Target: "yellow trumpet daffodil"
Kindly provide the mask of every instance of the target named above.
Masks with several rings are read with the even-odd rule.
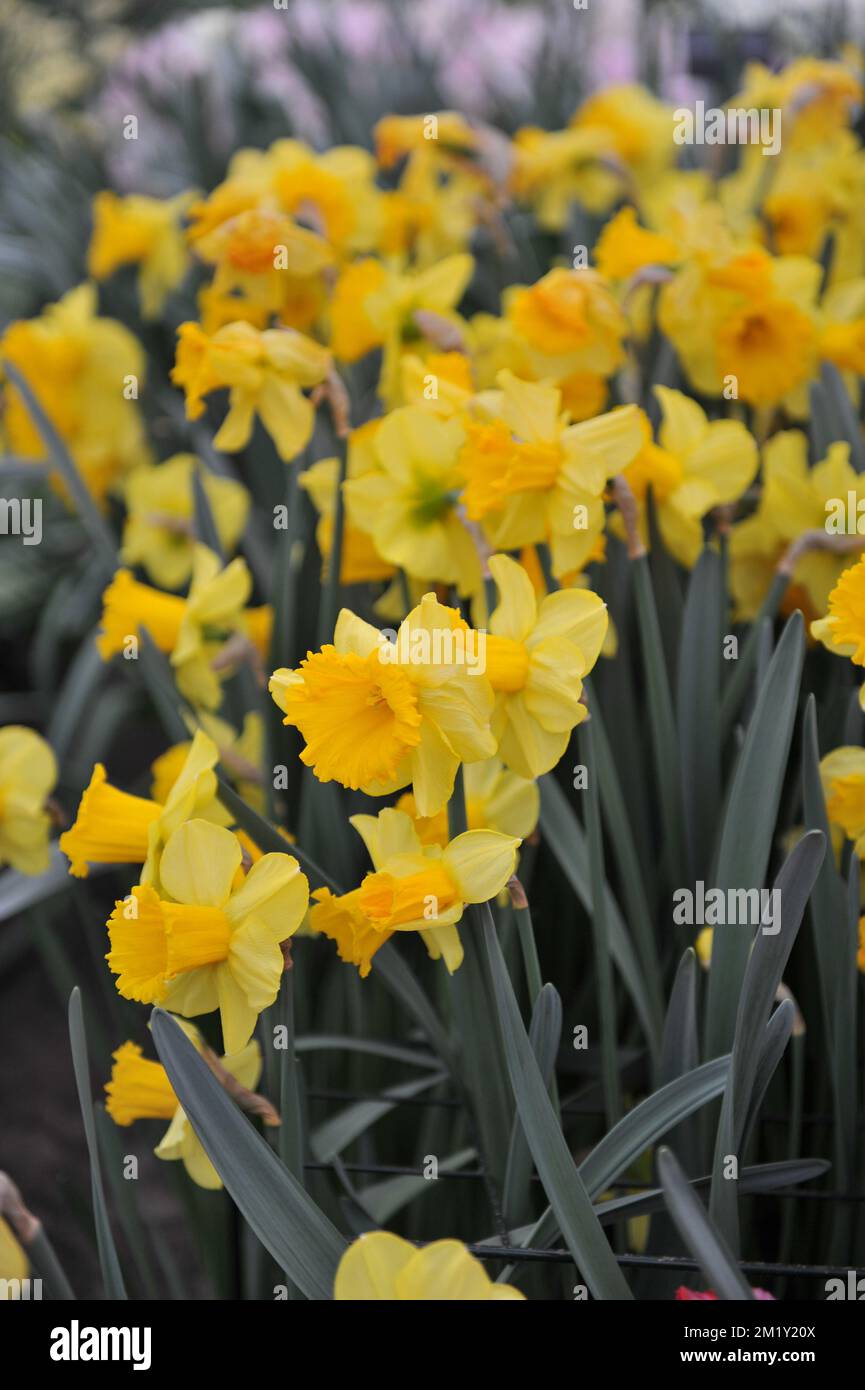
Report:
[[[229,830],[195,818],[182,824],[169,837],[162,852],[159,873],[162,897],[148,884],[137,885],[128,898],[117,903],[107,925],[112,948],[106,956],[121,995],[145,1003],[158,1003],[187,1018],[220,1010],[225,1052],[238,1053],[249,1040],[259,1014],[276,1000],[285,963],[279,944],[291,937],[301,924],[308,905],[308,883],[294,857],[280,853],[264,854],[236,886],[242,855],[239,841]]]
[[[70,861],[70,873],[77,877],[87,877],[90,863],[144,864],[143,880],[147,882],[156,879],[161,849],[169,835],[184,821],[193,817],[210,819],[225,825],[229,818],[216,799],[217,779],[214,770],[220,755],[216,743],[199,729],[190,744],[184,745],[182,761],[163,799],[150,799],[126,793],[108,782],[104,765],[95,764],[89,785],[81,797],[74,824],[60,837],[59,845]]]
[[[11,323],[0,340],[0,357],[19,369],[66,446],[91,493],[101,501],[122,475],[148,459],[138,401],[146,376],[146,355],[136,338],[119,322],[97,316],[96,286],[89,283],[78,286],[56,303],[48,306],[38,318]],[[22,398],[11,385],[5,391],[3,430],[9,452],[34,460],[45,458],[45,444]]]
[[[682,565],[692,568],[703,546],[702,517],[713,508],[739,499],[754,479],[759,465],[758,446],[743,423],[733,420],[709,421],[701,407],[688,396],[667,387],[657,386],[653,389],[662,409],[657,444],[652,439],[648,420],[644,420],[645,444],[623,473],[638,502],[643,503],[650,485],[656,505],[659,529],[666,548]],[[646,518],[642,513],[642,526],[645,534]]]
[[[498,754],[510,769],[525,779],[533,779],[553,769],[566,749],[572,729],[586,717],[587,709],[581,702],[582,678],[590,672],[599,657],[608,625],[606,605],[600,597],[588,589],[559,590],[538,602],[530,579],[523,567],[503,554],[490,557],[489,568],[499,590],[500,602],[491,614],[486,645],[486,676],[496,696],[492,727],[498,741]]]
[[[121,557],[126,565],[142,565],[153,582],[161,588],[172,590],[182,587],[191,577],[195,547],[193,477],[198,468],[222,549],[230,553],[234,549],[246,523],[249,507],[249,495],[243,485],[232,479],[215,475],[201,466],[193,454],[178,454],[157,465],[134,470],[127,479],[124,490],[127,516],[124,527]]]
[[[8,865],[20,872],[31,875],[38,875],[48,868],[50,819],[45,804],[57,781],[58,771],[55,755],[49,744],[36,732],[24,726],[10,725],[0,729],[0,865]]]
[[[186,275],[190,260],[185,238],[180,224],[186,210],[196,195],[190,191],[165,200],[134,194],[124,197],[107,190],[97,194],[93,202],[93,234],[88,251],[88,272],[96,280],[106,280],[120,265],[138,264],[138,287],[143,318],[148,319],[158,318],[168,294],[179,285]]]
[[[233,634],[245,636],[263,653],[267,649],[271,615],[266,610],[244,610],[253,584],[246,564],[239,556],[223,568],[215,553],[199,544],[193,550],[193,573],[188,598],[168,594],[137,581],[127,569],[118,570],[103,596],[102,630],[97,639],[98,651],[105,662],[116,654],[130,650],[141,628],[145,628],[159,649],[169,654],[180,691],[194,704],[211,710],[218,706],[221,696],[220,678],[229,674],[228,668],[214,669],[213,662]]]
[[[165,1069],[161,1064],[144,1057],[141,1046],[127,1041],[113,1053],[111,1079],[105,1084],[106,1112],[118,1126],[125,1127],[141,1119],[169,1120],[169,1127],[154,1150],[156,1157],[165,1160],[181,1160],[189,1176],[196,1185],[209,1190],[222,1189],[222,1181],[179,1103]],[[254,1038],[238,1053],[219,1058],[222,1068],[246,1089],[251,1090],[257,1085],[262,1069],[261,1049]],[[199,1048],[202,1042],[195,1028],[178,1019],[179,1026]]]
[[[346,609],[340,611],[332,643],[309,655],[297,670],[279,669],[272,675],[269,688],[287,723],[298,728],[306,743],[300,758],[322,782],[335,780],[347,787],[385,796],[411,783],[420,815],[435,815],[451,796],[458,763],[481,760],[495,754],[495,740],[488,726],[494,700],[488,683],[459,657],[467,651],[465,626],[452,609],[444,608],[430,592],[400,625],[395,645],[387,641],[381,632]]]
[[[376,466],[346,480],[344,490],[347,518],[353,526],[371,536],[375,550],[380,557],[415,578],[454,585],[462,596],[473,592],[481,582],[481,566],[476,545],[459,512],[458,501],[464,477],[457,457],[466,434],[458,419],[443,419],[413,405],[395,409],[379,423],[369,442]]]
[[[643,438],[640,411],[634,406],[623,406],[604,415],[569,426],[561,410],[561,392],[555,387],[521,380],[506,369],[498,373],[499,391],[482,393],[465,428],[466,440],[457,462],[466,480],[462,497],[468,519],[480,522],[493,547],[512,550],[549,539],[554,572],[558,577],[582,567],[595,548],[604,526],[603,494],[608,477],[624,469],[640,450]]]
[[[410,817],[403,812],[389,807],[376,816],[356,815],[350,821],[363,839],[374,866],[357,890],[334,897],[327,888],[314,891],[309,926],[335,940],[342,960],[357,965],[362,978],[369,974],[373,954],[396,931],[418,931],[432,959],[442,959],[451,975],[462,963],[463,951],[456,925],[461,920],[467,904],[485,902],[496,896],[514,872],[519,838],[490,830],[469,830],[444,844],[422,842]]]
[[[525,1296],[513,1286],[492,1281],[482,1263],[469,1253],[461,1242],[454,1240],[440,1240],[421,1248],[383,1230],[362,1234],[342,1256],[335,1278],[334,1297],[335,1301],[523,1301]]]
[[[324,381],[330,368],[330,354],[316,342],[293,329],[267,329],[260,331],[243,321],[226,324],[210,336],[195,322],[180,324],[176,362],[171,379],[185,390],[187,419],[196,420],[204,413],[204,396],[224,387],[229,390],[229,411],[214,439],[215,447],[234,453],[248,444],[256,414],[271,437],[281,458],[288,463],[302,450],[311,437],[315,410],[301,388],[310,388]]]

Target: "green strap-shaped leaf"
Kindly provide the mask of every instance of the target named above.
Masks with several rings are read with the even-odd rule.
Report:
[[[68,1019],[73,1066],[89,1156],[94,1217],[101,1270],[108,1299],[126,1300],[127,1294],[110,1224],[105,1197],[90,1081],[88,1052],[80,988],[74,987],[69,998]]]
[[[721,889],[762,889],[765,881],[796,712],[804,649],[802,615],[796,612],[787,623],[762,686],[736,766],[723,823],[714,885]],[[714,931],[707,1004],[706,1057],[716,1056],[732,1048],[737,1007],[751,944],[751,933],[740,924]]]
[[[173,1088],[193,1128],[233,1200],[259,1240],[307,1298],[321,1301],[331,1299],[337,1266],[347,1242],[284,1166],[270,1147],[233,1102],[172,1017],[156,1007],[150,1018],[154,1041]]]
[[[501,1026],[504,1051],[514,1097],[534,1162],[571,1254],[595,1299],[628,1300],[633,1296],[591,1206],[591,1202],[558,1121],[523,1023],[488,906],[480,909],[485,944]]]
[[[693,1190],[671,1150],[662,1147],[657,1156],[657,1166],[669,1214],[679,1233],[715,1293],[723,1300],[753,1300],[753,1295],[721,1233],[714,1227],[705,1209]]]

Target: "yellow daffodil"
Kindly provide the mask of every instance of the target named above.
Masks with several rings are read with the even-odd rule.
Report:
[[[757,445],[743,423],[733,420],[709,421],[701,407],[686,394],[658,385],[654,389],[662,414],[657,443],[653,442],[650,428],[645,420],[646,443],[636,457],[624,470],[624,476],[639,502],[643,502],[650,485],[656,503],[659,528],[666,548],[680,563],[690,568],[696,562],[703,545],[702,517],[713,508],[739,499],[754,479],[759,463]]]
[[[466,765],[463,772],[468,830],[489,829],[524,840],[535,831],[540,811],[540,797],[536,783],[519,776],[507,769],[500,758],[496,757]],[[431,817],[419,817],[413,792],[404,792],[398,800],[395,808],[410,816],[422,845],[438,844],[444,849],[449,837],[446,808]]]
[[[826,803],[827,815],[831,825],[840,827],[847,839],[854,842],[854,851],[860,859],[865,858],[865,749],[853,746],[843,746],[835,749],[821,759],[820,772]]]
[[[561,394],[557,388],[520,380],[507,370],[499,373],[499,390],[479,396],[473,418],[465,425],[466,441],[457,460],[467,482],[461,496],[468,519],[481,522],[492,546],[508,550],[550,539],[554,573],[558,576],[581,567],[596,544],[604,525],[603,493],[608,477],[622,470],[642,447],[641,412],[629,405],[570,427],[561,412]]]
[[[134,888],[130,897],[117,903],[108,924],[111,949],[106,958],[122,996],[146,1003],[159,1003],[187,1018],[220,1009],[225,1052],[238,1053],[250,1039],[259,1013],[276,999],[285,962],[279,944],[292,936],[302,922],[308,903],[308,884],[294,857],[279,853],[264,854],[235,889],[242,853],[237,838],[228,830],[195,818],[184,823],[169,836],[162,853],[159,872],[163,898],[147,883]]]
[[[817,347],[816,302],[822,275],[819,263],[802,257],[772,257],[757,248],[690,259],[660,291],[658,323],[674,345],[690,382],[701,393],[715,397],[734,389],[734,397],[759,406],[775,404],[805,385],[815,368]]]
[[[171,379],[185,390],[187,419],[196,420],[204,413],[204,397],[219,388],[229,389],[229,411],[213,442],[217,448],[233,453],[245,447],[251,435],[255,414],[269,433],[282,460],[291,461],[311,438],[315,410],[301,389],[317,385],[325,379],[330,367],[330,355],[324,348],[295,330],[267,329],[260,332],[247,322],[228,323],[209,337],[197,323],[189,322],[180,325],[176,362]]]
[[[77,877],[87,877],[90,863],[144,864],[143,880],[149,881],[156,877],[160,852],[167,838],[178,826],[191,817],[204,817],[225,824],[228,818],[216,800],[217,781],[214,769],[219,759],[219,748],[203,731],[198,730],[190,744],[184,746],[182,761],[163,797],[151,799],[126,793],[108,782],[104,765],[96,764],[89,784],[82,796],[74,823],[60,838],[60,847],[70,860],[70,873]]]
[[[576,371],[589,371],[606,377],[624,361],[623,339],[626,331],[626,321],[602,277],[592,270],[569,270],[556,267],[530,287],[513,286],[504,296],[505,312],[512,328],[523,341],[535,376],[560,377]]]
[[[599,272],[608,280],[626,280],[648,266],[673,266],[681,259],[682,249],[675,239],[644,228],[638,224],[635,209],[626,205],[605,226],[595,246],[594,257]]]
[[[170,654],[179,689],[193,703],[212,710],[218,706],[221,696],[220,678],[231,673],[226,665],[214,670],[214,660],[224,652],[231,635],[245,636],[263,651],[267,645],[269,614],[262,614],[250,621],[255,610],[243,611],[253,583],[245,562],[237,557],[223,569],[217,556],[203,545],[194,546],[192,581],[187,599],[165,593],[136,581],[128,570],[118,570],[103,596],[102,630],[96,642],[102,659],[107,661],[115,654],[129,650],[130,639],[135,639],[140,628],[145,628],[159,649]]]
[[[97,193],[93,203],[94,229],[88,252],[88,272],[96,280],[107,279],[121,265],[134,264],[139,266],[138,285],[143,318],[152,319],[159,315],[168,295],[185,277],[189,263],[189,256],[180,221],[195,195],[189,192],[164,200],[134,194],[123,198],[109,190]]]
[[[324,271],[334,263],[334,252],[321,235],[298,224],[290,215],[268,207],[253,207],[237,213],[195,240],[195,254],[216,267],[213,278],[199,298],[203,331],[211,335],[231,321],[245,320],[258,328],[266,328],[275,316],[281,326],[307,331],[313,327],[326,302]]]
[[[456,925],[463,916],[466,904],[486,902],[497,895],[514,872],[519,839],[490,830],[470,830],[441,845],[436,842],[423,844],[410,817],[397,809],[386,809],[377,816],[356,815],[350,821],[363,839],[374,866],[356,890],[336,898],[326,889],[316,890],[310,916],[310,928],[324,933],[337,943],[341,960],[357,965],[363,978],[369,974],[373,954],[396,931],[419,931],[432,959],[443,959],[450,974],[462,963],[463,951]]]
[[[46,803],[56,783],[58,772],[55,756],[49,744],[34,731],[23,726],[10,725],[0,729],[0,866],[7,864],[22,873],[36,875],[48,868],[50,817],[46,809]]]
[[[518,563],[503,555],[490,557],[489,568],[499,590],[500,603],[491,615],[486,645],[486,677],[497,695],[492,728],[499,742],[498,753],[508,767],[523,778],[534,779],[553,768],[566,750],[572,729],[586,717],[586,708],[580,701],[582,678],[590,672],[599,655],[607,627],[607,608],[599,596],[586,589],[562,590],[549,595],[538,604],[530,578]]]
[[[141,1046],[127,1041],[114,1052],[111,1078],[105,1087],[107,1113],[118,1126],[125,1127],[139,1120],[156,1119],[170,1121],[169,1126],[153,1153],[162,1160],[181,1160],[190,1178],[200,1187],[212,1190],[222,1189],[223,1184],[178,1101],[164,1066],[144,1057]],[[259,1043],[253,1039],[237,1053],[219,1059],[221,1067],[247,1090],[253,1090],[261,1076],[262,1062]],[[200,1038],[193,1026],[177,1021],[191,1039],[200,1048]]]
[[[440,111],[426,115],[386,115],[377,122],[373,129],[374,148],[379,165],[388,170],[406,155],[428,150],[445,162],[455,156],[470,154],[478,147],[478,133],[465,117],[458,111]]]
[[[481,580],[480,560],[475,543],[457,508],[463,476],[457,459],[465,434],[457,419],[444,420],[418,407],[407,406],[393,410],[377,427],[369,442],[376,466],[346,481],[344,490],[347,516],[353,526],[371,536],[377,555],[416,578],[454,585],[463,596],[476,590]]]
[[[21,1282],[27,1278],[30,1272],[29,1260],[24,1249],[10,1225],[4,1217],[0,1216],[0,1291],[0,1296],[9,1301],[20,1298]]]
[[[856,504],[865,502],[865,482],[849,463],[850,445],[840,441],[830,446],[825,458],[810,468],[808,460],[808,440],[803,432],[790,430],[777,433],[763,446],[763,486],[757,511],[734,527],[729,543],[731,588],[740,618],[753,620],[771,584],[777,565],[791,545],[809,531],[825,531],[832,502],[839,499],[847,506],[851,493]],[[814,548],[805,550],[795,562],[784,604],[784,612],[799,607],[811,620],[826,612],[831,591],[851,561],[850,554]]]
[[[97,302],[95,285],[85,283],[47,307],[39,318],[11,323],[0,340],[0,360],[6,359],[21,372],[65,444],[92,494],[101,500],[120,476],[147,459],[142,423],[137,402],[145,381],[146,359],[140,344],[122,324],[96,315]],[[12,386],[6,388],[3,430],[10,453],[37,460],[46,456],[43,440],[22,399]]]
[[[455,1240],[439,1240],[420,1249],[403,1239],[382,1230],[362,1234],[342,1256],[335,1278],[334,1300],[342,1301],[523,1301],[525,1296],[511,1285],[493,1282],[481,1262],[471,1255],[463,1244]]]
[[[475,261],[466,253],[456,253],[417,273],[396,271],[375,260],[361,260],[347,267],[335,286],[331,303],[331,346],[335,357],[351,363],[378,346],[384,349],[379,391],[388,406],[394,405],[399,395],[401,354],[405,342],[415,347],[421,331],[416,315],[422,310],[458,324],[454,312],[472,276]]]
[[[270,692],[285,716],[284,723],[298,727],[306,744],[300,758],[320,779],[382,796],[412,783],[419,814],[435,815],[450,797],[459,761],[472,762],[494,755],[496,742],[488,727],[494,701],[487,681],[457,658],[467,650],[465,626],[452,609],[444,608],[430,592],[401,624],[395,645],[388,642],[381,632],[344,608],[338,618],[333,643],[308,656],[297,670],[278,669],[270,679]]]
[[[126,565],[141,564],[155,584],[166,589],[178,589],[187,582],[192,572],[194,548],[194,514],[193,475],[200,466],[194,455],[178,454],[158,465],[135,470],[127,479],[124,492],[127,511],[121,556]],[[249,496],[242,484],[201,468],[200,476],[221,545],[227,553],[233,550],[244,528],[249,508]]]
[[[843,571],[829,597],[827,616],[811,623],[811,634],[820,641],[834,654],[848,657],[856,665],[865,667],[865,556],[856,563]],[[865,682],[859,692],[860,705],[865,709]]]

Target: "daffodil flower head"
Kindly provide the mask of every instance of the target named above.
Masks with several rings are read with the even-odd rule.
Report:
[[[356,891],[335,898],[326,890],[317,890],[309,924],[335,940],[342,959],[358,965],[362,978],[369,973],[372,956],[394,931],[419,931],[432,959],[443,959],[450,974],[462,963],[463,950],[456,927],[468,904],[485,902],[497,895],[514,872],[519,838],[490,830],[469,830],[442,846],[436,843],[422,844],[410,816],[389,807],[376,816],[356,815],[350,821],[363,839],[374,867]]]
[[[266,329],[261,332],[248,323],[240,321],[222,326],[210,337],[193,321],[180,325],[176,364],[171,379],[185,390],[187,417],[196,420],[204,411],[204,397],[221,387],[229,389],[229,412],[214,440],[215,447],[236,453],[248,443],[256,413],[273,440],[281,459],[288,462],[304,448],[312,433],[314,409],[301,390],[324,382],[330,368],[330,353],[295,330]]]
[[[294,857],[279,853],[264,854],[237,885],[242,856],[240,843],[230,831],[201,820],[189,820],[168,837],[159,865],[162,898],[149,884],[138,885],[127,899],[118,902],[108,924],[111,949],[106,957],[122,996],[147,1003],[158,1003],[188,1018],[219,1009],[226,1053],[236,1053],[248,1043],[258,1015],[276,999],[285,962],[279,944],[293,935],[301,924],[308,904],[308,883]]]
[[[650,485],[657,510],[659,530],[666,547],[682,565],[693,567],[703,546],[702,517],[713,508],[737,500],[752,483],[760,462],[755,441],[743,423],[733,420],[709,421],[701,407],[684,393],[661,386],[653,388],[661,406],[662,418],[657,443],[653,443],[648,422],[644,420],[645,441],[641,451],[624,470],[625,479],[642,505]],[[644,511],[640,520],[645,534],[646,520]]]
[[[603,493],[608,477],[626,467],[642,447],[641,414],[635,406],[625,406],[577,424],[570,424],[561,408],[561,391],[546,384],[522,380],[507,368],[498,373],[499,390],[479,395],[475,420],[467,425],[467,440],[458,458],[467,482],[462,496],[468,518],[481,522],[491,545],[507,550],[550,540],[554,573],[558,576],[580,569],[591,555],[604,528]]]
[[[855,665],[865,666],[865,556],[855,564],[844,570],[829,596],[829,609],[826,617],[812,623],[810,633],[836,654],[848,656]],[[865,702],[860,691],[860,701],[865,709]]]
[[[159,315],[169,293],[182,282],[189,266],[189,255],[180,222],[184,213],[196,194],[188,192],[163,200],[135,194],[122,197],[108,190],[97,193],[93,203],[94,230],[88,252],[88,272],[97,280],[107,279],[121,264],[139,265],[138,285],[143,318],[152,319]]]
[[[842,829],[846,838],[854,842],[855,853],[861,859],[865,853],[865,749],[853,746],[842,746],[833,750],[821,759],[820,772],[826,803],[827,815],[831,824]]]
[[[489,568],[499,590],[500,602],[492,614],[486,644],[486,675],[496,695],[493,729],[499,739],[499,755],[508,767],[525,779],[534,779],[554,767],[566,749],[572,729],[586,717],[587,710],[580,700],[583,678],[591,671],[601,651],[608,624],[606,607],[600,597],[587,589],[559,590],[538,602],[529,576],[519,564],[503,554],[490,557]]]
[[[480,563],[475,543],[461,516],[457,502],[465,479],[457,458],[465,436],[459,419],[443,419],[416,405],[396,408],[379,424],[370,442],[376,465],[361,476],[348,478],[344,487],[347,516],[352,525],[370,534],[378,556],[412,576],[456,586],[463,596],[476,590],[481,580]]]
[[[95,764],[89,785],[82,795],[74,824],[60,836],[59,846],[70,860],[70,873],[77,877],[87,877],[90,863],[145,864],[144,881],[153,879],[157,871],[159,853],[168,835],[185,820],[195,816],[224,821],[227,816],[216,800],[217,783],[214,768],[219,759],[219,751],[211,739],[199,729],[186,749],[182,765],[164,803],[126,793],[108,782],[104,765]]]
[[[121,556],[126,565],[142,565],[153,582],[161,588],[175,590],[187,583],[192,571],[195,540],[193,528],[194,510],[193,477],[199,466],[197,459],[191,454],[178,454],[160,464],[134,470],[127,479],[124,492],[127,511]],[[245,488],[233,479],[219,477],[202,468],[200,476],[223,550],[230,553],[234,549],[246,523],[250,499]]]
[[[48,868],[50,817],[44,807],[56,783],[58,772],[55,755],[49,744],[33,730],[23,726],[10,725],[0,729],[0,865],[8,864],[21,873],[36,875]]]
[[[469,1253],[461,1242],[454,1240],[439,1240],[419,1249],[408,1241],[384,1231],[364,1233],[346,1250],[337,1269],[334,1291],[334,1301],[523,1301],[525,1296],[513,1286],[492,1281],[482,1263]]]
[[[160,1063],[145,1058],[139,1045],[128,1041],[114,1052],[111,1076],[105,1087],[107,1112],[117,1126],[126,1127],[141,1119],[163,1119],[171,1123],[153,1152],[162,1160],[181,1160],[189,1176],[198,1186],[212,1190],[219,1190],[223,1183],[179,1104],[165,1069]],[[220,1058],[221,1067],[245,1088],[251,1090],[257,1085],[261,1072],[261,1052],[258,1042],[253,1039],[238,1053]],[[177,1023],[200,1051],[203,1042],[195,1027],[178,1017]]]
[[[395,644],[384,645],[383,633],[344,608],[339,615],[333,643],[308,656],[297,670],[278,669],[271,678],[269,689],[285,716],[284,723],[298,727],[307,744],[300,756],[321,781],[337,780],[344,786],[382,796],[412,783],[420,814],[433,816],[450,797],[458,764],[488,757],[495,753],[495,741],[489,729],[493,698],[487,682],[464,665],[435,661],[437,636],[441,650],[461,619],[429,593],[401,624]]]

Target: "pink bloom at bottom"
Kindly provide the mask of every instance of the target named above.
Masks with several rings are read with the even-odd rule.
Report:
[[[674,1295],[676,1301],[718,1301],[718,1296],[714,1291],[701,1292],[695,1291],[683,1286],[679,1286]],[[752,1286],[752,1293],[757,1301],[776,1301],[773,1295],[767,1291]]]

